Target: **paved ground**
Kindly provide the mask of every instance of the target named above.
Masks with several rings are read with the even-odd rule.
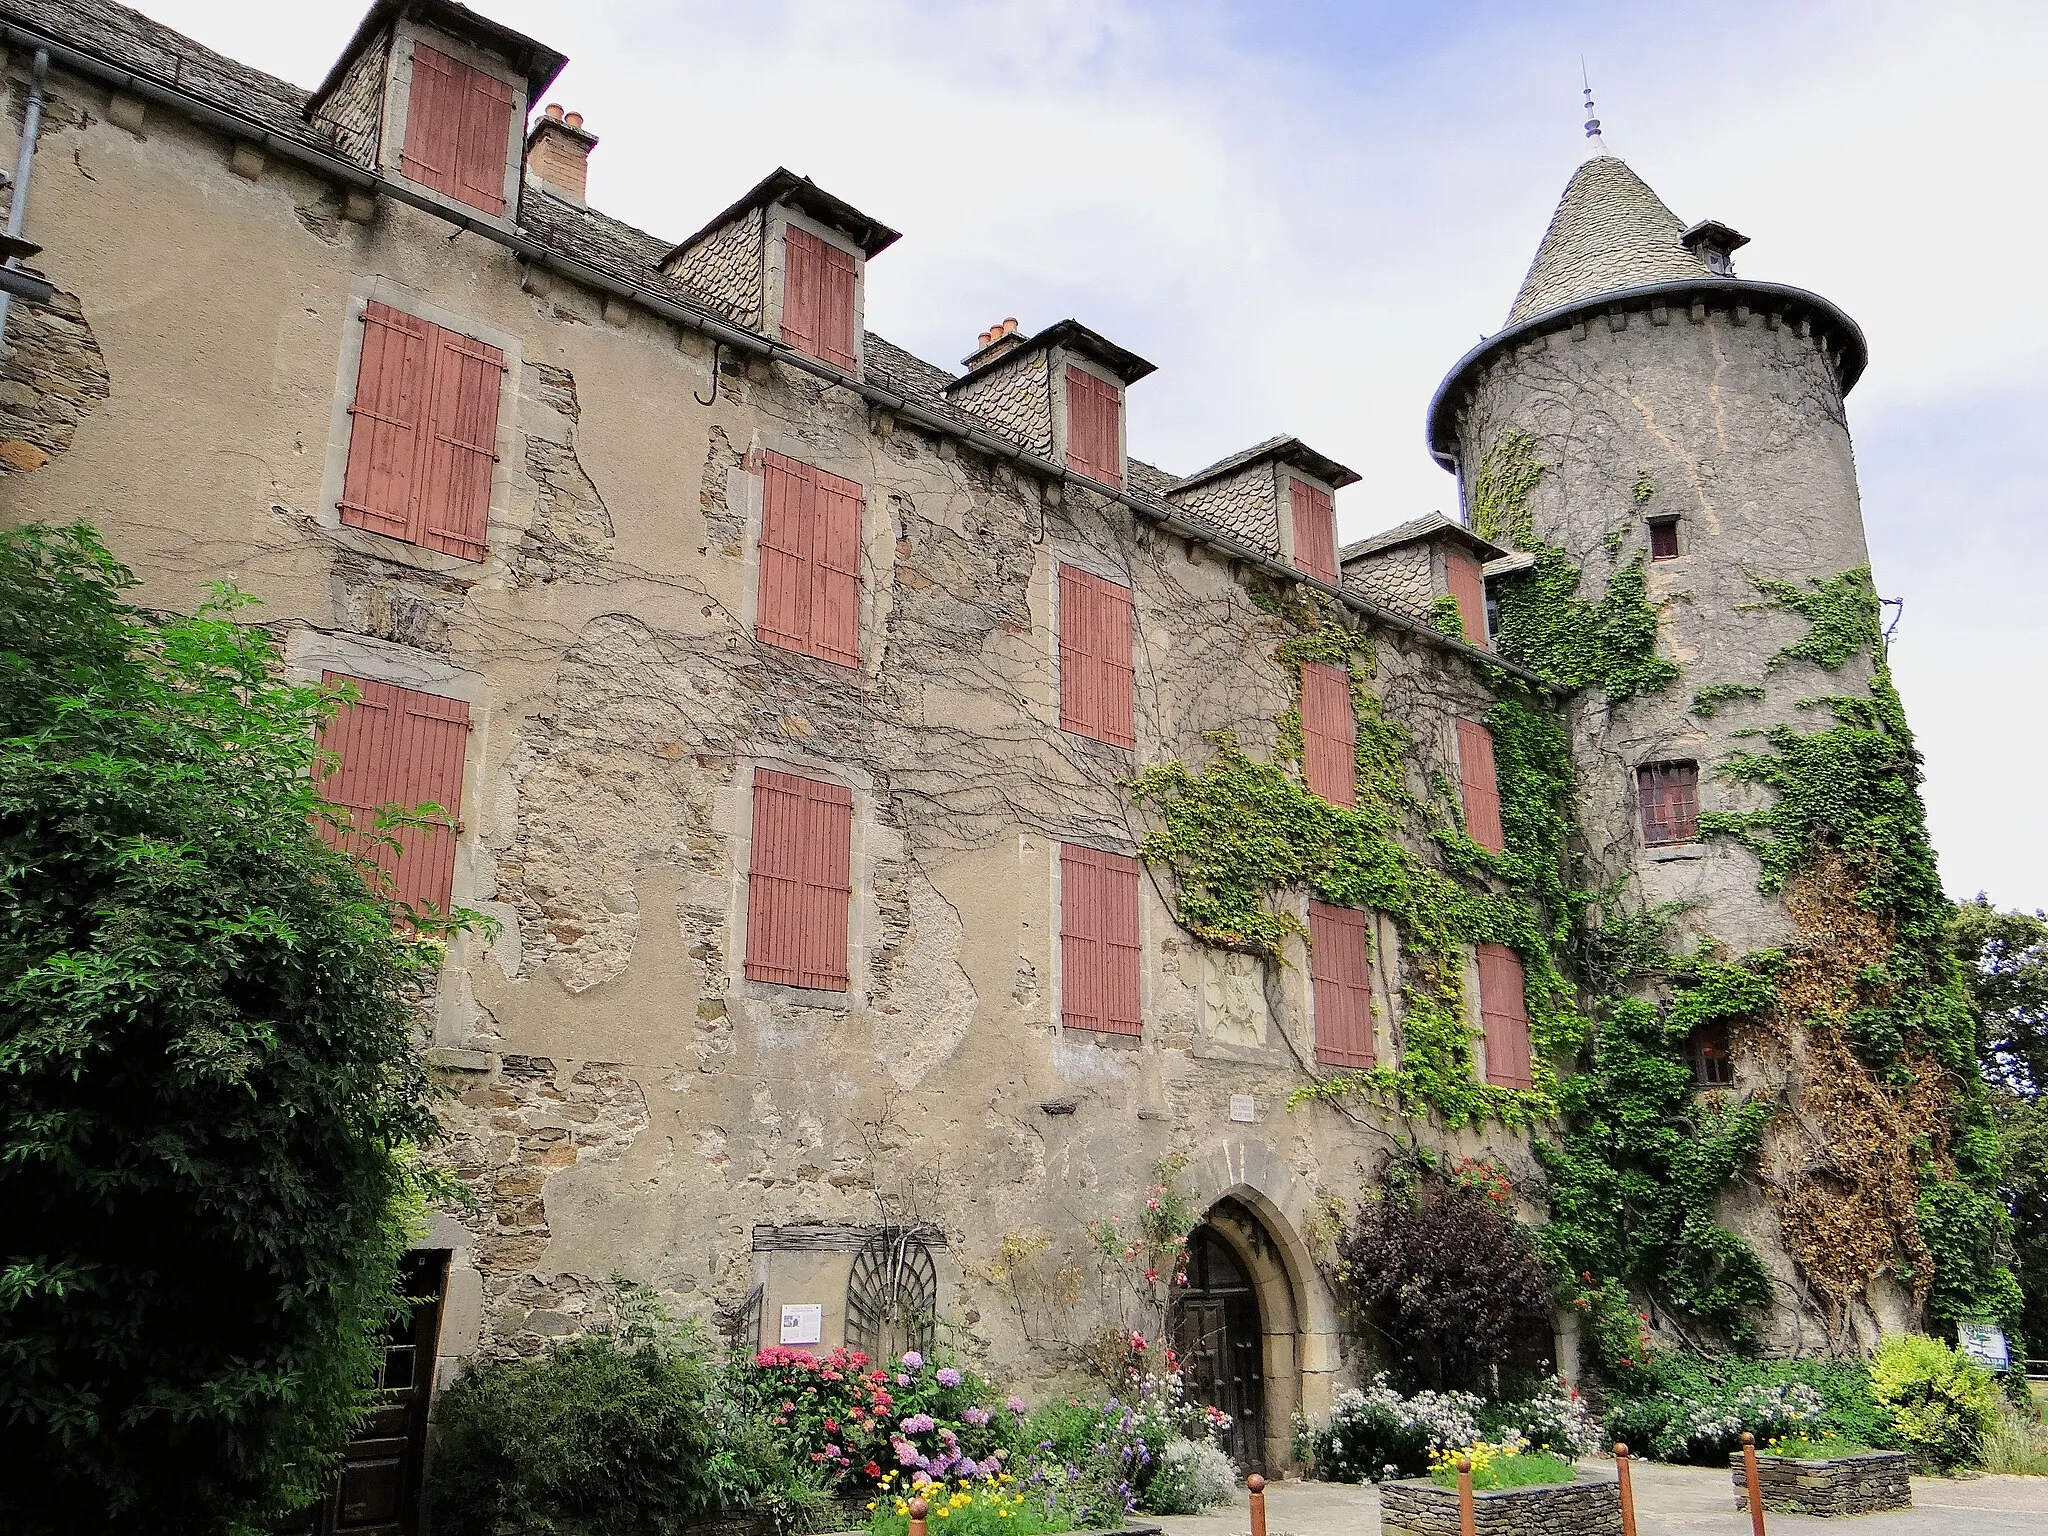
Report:
[[[1828,1520],[1780,1514],[1767,1515],[1769,1533],[1832,1532],[1857,1536],[2048,1536],[2048,1478],[1988,1476],[1964,1480],[1913,1479],[1914,1509],[1885,1514]],[[1751,1536],[1750,1516],[1736,1510],[1728,1470],[1638,1463],[1634,1471],[1639,1536]],[[1379,1526],[1377,1494],[1373,1487],[1291,1481],[1270,1485],[1267,1494],[1269,1536],[1376,1536]],[[1203,1516],[1158,1518],[1170,1536],[1249,1536],[1246,1496],[1240,1489],[1233,1505]],[[1587,1462],[1589,1476],[1612,1477],[1611,1462]]]

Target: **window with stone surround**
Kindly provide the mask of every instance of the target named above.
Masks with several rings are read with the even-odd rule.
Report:
[[[1698,840],[1698,768],[1694,762],[1675,761],[1642,765],[1638,770],[1638,795],[1645,844],[1652,846],[1675,845]]]
[[[1375,1047],[1371,992],[1370,949],[1366,912],[1311,899],[1309,906],[1310,960],[1314,1021],[1315,1058],[1319,1064],[1344,1068],[1369,1068],[1375,1064]]]
[[[851,899],[852,793],[846,786],[760,767],[755,772],[744,973],[749,980],[830,991],[849,989],[849,931]]]
[[[1505,849],[1493,739],[1487,727],[1479,721],[1461,719],[1456,722],[1456,740],[1462,802],[1467,836],[1481,847],[1498,854]]]
[[[363,332],[342,497],[338,504],[342,523],[477,562],[485,558],[505,356],[500,349],[381,303],[371,302],[361,318]]]
[[[849,371],[854,368],[856,273],[854,255],[793,225],[786,228],[781,338],[795,349]]]
[[[1135,858],[1068,843],[1060,851],[1061,1009],[1064,1028],[1138,1037],[1142,1032],[1140,995],[1139,866]]]
[[[1133,680],[1133,602],[1130,588],[1063,563],[1058,572],[1058,655],[1061,729],[1126,748],[1135,746]]]
[[[865,496],[859,484],[773,452],[765,452],[756,636],[761,642],[849,667],[860,665],[859,616],[860,538]]]
[[[414,43],[400,163],[403,174],[419,184],[488,214],[504,215],[513,114],[518,101],[511,85],[421,42]]]
[[[1525,975],[1521,960],[1511,948],[1496,944],[1481,944],[1476,949],[1481,1014],[1486,1055],[1486,1081],[1496,1086],[1525,1089],[1533,1086]]]
[[[1648,522],[1650,557],[1654,562],[1678,558],[1682,552],[1680,540],[1680,522],[1676,516],[1655,518]]]
[[[1305,663],[1302,668],[1301,715],[1304,747],[1303,758],[1304,779],[1310,790],[1333,804],[1348,807],[1355,805],[1357,775],[1355,707],[1348,670],[1328,663]]]
[[[335,764],[319,788],[328,803],[347,810],[351,832],[320,824],[327,839],[370,858],[390,883],[390,892],[401,905],[445,912],[450,904],[469,717],[465,701],[328,671],[321,678],[328,687],[349,684],[357,690],[357,701],[341,706],[321,731],[318,747]],[[378,811],[388,805],[410,810],[423,804],[439,807],[426,824],[397,831],[398,848],[390,847],[374,829]]]

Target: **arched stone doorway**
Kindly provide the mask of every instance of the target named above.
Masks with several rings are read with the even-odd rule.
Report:
[[[1246,1471],[1263,1469],[1269,1476],[1292,1463],[1292,1416],[1325,1412],[1331,1406],[1339,1360],[1336,1304],[1303,1236],[1311,1214],[1311,1192],[1274,1149],[1262,1141],[1247,1139],[1227,1142],[1197,1156],[1181,1174],[1182,1184],[1206,1217],[1196,1230],[1205,1244],[1214,1239],[1242,1275],[1255,1302],[1263,1446],[1262,1455],[1234,1455]]]

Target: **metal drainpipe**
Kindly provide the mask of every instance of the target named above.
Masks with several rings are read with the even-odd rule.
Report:
[[[30,179],[44,102],[43,86],[49,68],[49,55],[47,49],[38,49],[33,58],[28,96],[6,230],[9,236],[18,237],[22,234],[27,206]],[[11,309],[12,294],[0,290],[0,346],[4,346],[6,328]],[[8,267],[19,266],[19,261],[10,256],[5,263]]]

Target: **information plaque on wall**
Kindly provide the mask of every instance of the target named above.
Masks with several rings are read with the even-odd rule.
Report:
[[[820,1343],[822,1331],[822,1304],[791,1304],[781,1307],[779,1342],[785,1345],[806,1345]]]
[[[2007,1339],[2001,1327],[1994,1324],[1965,1322],[1958,1325],[1958,1344],[1962,1352],[1979,1363],[1993,1370],[2003,1372],[2011,1366]]]
[[[1255,1123],[1257,1118],[1255,1097],[1250,1094],[1232,1094],[1229,1103],[1229,1116],[1231,1121],[1243,1123]]]

